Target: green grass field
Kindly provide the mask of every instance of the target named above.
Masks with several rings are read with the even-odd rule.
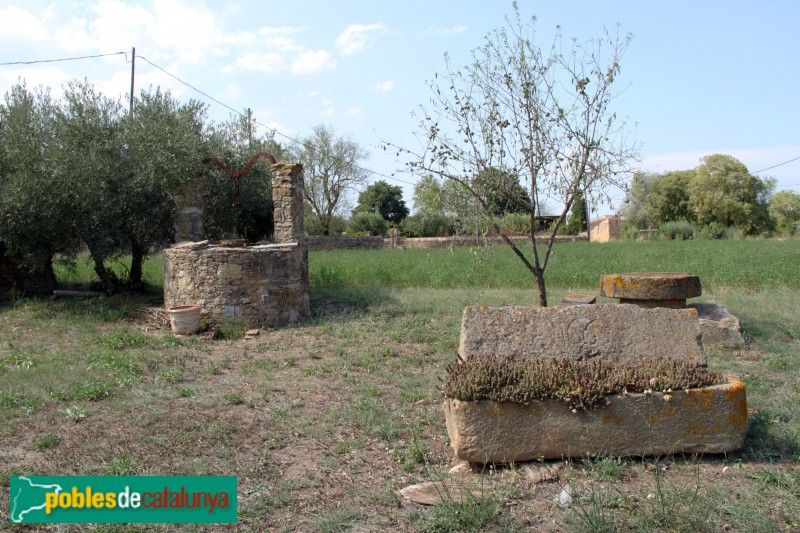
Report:
[[[24,474],[77,475],[238,475],[240,531],[383,531],[767,531],[800,530],[800,241],[753,240],[558,245],[547,275],[551,303],[573,290],[595,292],[602,273],[649,270],[687,271],[701,275],[705,299],[725,304],[753,339],[746,345],[709,348],[709,367],[740,377],[746,383],[750,416],[747,440],[742,450],[722,456],[581,459],[486,469],[464,477],[447,474],[453,465],[437,388],[456,355],[462,309],[467,305],[532,305],[537,299],[531,278],[506,248],[310,253],[312,318],[300,325],[264,331],[257,339],[202,340],[173,338],[165,329],[147,330],[142,315],[154,296],[118,296],[86,300],[10,298],[0,305],[0,514],[9,510],[8,476]],[[398,488],[429,481],[437,482],[444,499],[433,507],[410,504],[397,495]],[[58,271],[63,283],[91,283],[91,269],[80,265],[73,271]],[[145,265],[152,294],[161,291],[160,256]],[[527,467],[559,469],[555,482],[533,483]],[[121,526],[101,531],[183,531],[183,526]],[[561,507],[554,500],[568,485],[574,498],[571,506]],[[193,531],[225,531],[225,527],[197,525]],[[464,500],[453,497],[465,483],[471,490]],[[87,526],[58,526],[58,531],[83,531]]]
[[[683,241],[592,243],[580,242],[555,245],[545,276],[548,286],[556,288],[596,288],[602,274],[645,271],[688,272],[699,275],[705,287],[747,289],[788,287],[800,289],[800,240],[743,240],[739,241]],[[311,253],[309,269],[314,286],[370,286],[450,288],[511,288],[536,287],[532,276],[508,247],[500,246],[491,248],[462,248],[419,250],[338,251]]]

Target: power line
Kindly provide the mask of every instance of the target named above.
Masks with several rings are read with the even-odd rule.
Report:
[[[0,66],[19,65],[27,65],[44,63],[48,63],[70,61],[88,59],[98,58],[117,55],[126,55],[126,52],[117,52],[113,53],[109,53],[96,55],[83,56],[65,58],[38,60],[28,61],[4,62],[0,62]]]
[[[246,116],[240,111],[235,109],[185,81],[156,64],[141,55],[137,55],[138,58],[143,60],[182,84],[201,94],[210,100],[220,105],[241,117]],[[366,168],[354,165],[358,169],[366,171],[376,176],[413,186],[415,183],[400,179],[392,175],[388,175]],[[303,142],[255,120],[252,120],[252,122],[263,127],[271,132],[292,142],[299,146],[303,144]]]
[[[138,58],[143,60],[164,73],[186,86],[199,93],[209,99],[235,113],[244,116],[241,112],[214,98],[196,87],[181,79],[151,61],[142,55],[137,55]]]
[[[774,165],[770,167],[765,168],[758,171],[752,172],[752,174],[756,174],[782,166],[795,161],[800,160],[800,156],[793,159]]]

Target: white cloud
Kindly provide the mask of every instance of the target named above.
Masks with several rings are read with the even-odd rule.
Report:
[[[290,137],[296,137],[297,133],[297,130],[290,128],[284,126],[277,121],[272,120],[264,125],[272,131],[276,131],[277,133],[276,137],[280,137],[280,134]],[[279,138],[277,140],[280,142],[286,141]]]
[[[345,116],[351,118],[360,119],[363,115],[363,111],[361,107],[352,107],[345,110],[344,113]]]
[[[223,69],[223,73],[228,73],[234,70],[250,70],[262,72],[273,75],[281,73],[285,69],[286,63],[286,59],[283,55],[276,53],[268,52],[266,53],[252,53],[246,54],[237,58],[234,66],[228,66]]]
[[[325,98],[321,101],[321,105],[324,107],[327,107],[332,105],[333,101],[331,98]]]
[[[265,46],[285,52],[301,52],[306,48],[291,36],[306,31],[306,27],[286,26],[280,27],[265,27],[260,29],[258,33],[263,38],[263,42]]]
[[[308,74],[318,72],[335,68],[336,62],[333,58],[331,53],[325,50],[318,50],[316,51],[305,51],[297,55],[292,64],[291,71],[294,74]]]
[[[450,36],[465,32],[470,28],[464,25],[460,25],[450,28],[437,28],[431,27],[424,31],[423,34],[431,34],[431,33],[444,36]]]
[[[320,113],[321,116],[327,117],[331,117],[334,113],[334,108],[330,107],[329,107]]]
[[[53,98],[57,99],[61,97],[61,85],[72,78],[69,74],[60,68],[53,66],[47,66],[35,67],[31,66],[12,70],[6,69],[0,69],[0,88],[9,88],[17,83],[21,80],[25,81],[28,88],[30,90],[40,86],[45,87],[50,87]]]
[[[262,36],[268,38],[278,36],[282,36],[291,35],[304,32],[308,29],[306,26],[265,26],[258,30],[258,33]]]
[[[387,92],[392,91],[393,87],[393,82],[389,80],[385,81],[377,82],[373,88],[376,90]]]
[[[346,56],[354,53],[359,52],[373,44],[374,40],[372,36],[375,33],[382,34],[387,31],[387,26],[382,23],[374,23],[372,24],[353,24],[347,27],[343,33],[337,38],[336,43],[337,47],[342,55]]]
[[[5,39],[18,38],[29,40],[41,41],[48,37],[49,31],[41,16],[37,16],[14,5],[10,5],[4,9],[0,9],[0,33]]]
[[[238,85],[234,84],[228,84],[225,89],[223,93],[218,96],[218,99],[225,101],[235,101],[240,99],[242,93],[241,89]]]

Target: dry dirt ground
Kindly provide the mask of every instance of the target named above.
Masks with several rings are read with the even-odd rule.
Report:
[[[364,312],[333,302],[320,306],[315,320],[301,326],[263,331],[253,340],[186,340],[175,346],[164,331],[141,332],[142,323],[124,321],[102,324],[91,336],[108,339],[122,332],[136,341],[113,352],[141,367],[141,376],[127,385],[114,384],[108,397],[95,400],[50,401],[28,414],[18,410],[1,421],[0,462],[4,474],[95,475],[238,475],[238,524],[234,526],[130,526],[130,530],[332,531],[495,530],[549,531],[612,530],[615,521],[621,530],[744,530],[742,523],[798,531],[797,505],[786,492],[770,492],[766,477],[797,473],[797,465],[779,452],[769,457],[752,452],[759,447],[751,442],[745,451],[726,456],[552,462],[500,467],[458,468],[448,444],[437,385],[454,359],[460,317],[387,308]],[[32,330],[21,314],[4,326],[19,328],[8,343],[40,345],[46,332]],[[431,493],[439,505],[424,505],[407,500],[397,492],[408,485],[437,482]],[[81,350],[69,333],[82,327],[76,322],[57,338],[46,341],[50,350]],[[19,526],[12,530],[84,530],[89,526]],[[0,501],[3,522],[10,505],[6,478]],[[568,488],[574,498],[562,506],[557,499]],[[129,526],[97,526],[98,531],[126,531]],[[40,444],[44,435],[58,437],[53,447]],[[68,408],[81,407],[84,417],[69,416]],[[714,518],[708,519],[708,506],[713,506]],[[741,513],[755,515],[746,522]]]

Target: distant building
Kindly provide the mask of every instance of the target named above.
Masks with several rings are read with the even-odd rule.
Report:
[[[607,242],[620,239],[623,225],[624,225],[624,217],[621,215],[607,215],[590,222],[590,242]]]

